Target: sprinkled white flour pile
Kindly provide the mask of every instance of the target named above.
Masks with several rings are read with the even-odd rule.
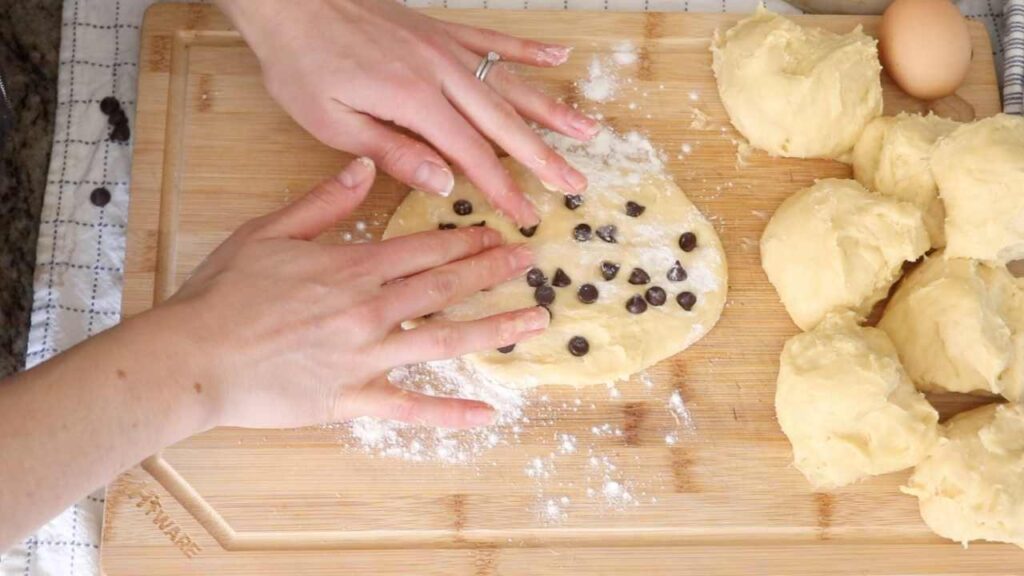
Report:
[[[619,68],[633,66],[639,57],[634,46],[630,41],[622,41],[614,46],[611,55],[605,56],[594,56],[588,67],[588,77],[576,83],[583,97],[588,100],[601,103],[614,100],[620,88]]]

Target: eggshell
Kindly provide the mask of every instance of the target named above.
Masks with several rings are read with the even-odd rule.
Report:
[[[884,69],[905,92],[920,99],[933,100],[953,93],[963,82],[968,72],[972,56],[971,40],[966,21],[957,7],[948,0],[895,0],[884,12],[878,33],[879,53]]]

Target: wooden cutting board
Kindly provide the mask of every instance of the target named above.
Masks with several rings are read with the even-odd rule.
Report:
[[[814,494],[790,464],[790,449],[773,416],[774,381],[782,342],[796,332],[760,269],[756,244],[768,217],[788,194],[821,177],[850,175],[848,167],[834,162],[772,159],[758,153],[738,167],[734,132],[716,95],[708,49],[712,33],[738,19],[732,15],[466,11],[431,11],[434,16],[576,46],[571,63],[556,70],[523,71],[545,90],[589,108],[573,87],[595,55],[607,55],[620,40],[631,40],[638,48],[639,62],[622,70],[619,100],[600,107],[608,124],[620,130],[641,129],[663,150],[676,182],[717,225],[730,260],[730,301],[718,326],[695,347],[649,370],[653,388],[635,381],[618,386],[618,398],[602,386],[579,391],[555,386],[534,392],[519,440],[484,452],[470,465],[416,463],[368,455],[333,429],[269,431],[218,429],[171,447],[119,478],[108,491],[101,563],[108,576],[179,574],[439,574],[1000,573],[1024,567],[1024,552],[1012,546],[978,544],[967,550],[932,535],[918,517],[916,500],[898,493],[906,472],[876,478],[830,494]],[[268,212],[339,169],[348,157],[318,144],[282,112],[263,90],[257,61],[219,13],[209,6],[161,4],[149,9],[143,30],[123,311],[130,316],[169,296],[203,257],[244,220]],[[983,26],[971,23],[975,60],[959,97],[935,107],[963,116],[995,114],[1000,105],[989,40]],[[610,457],[641,503],[617,509],[589,495],[588,450]],[[385,177],[359,213],[324,238],[334,242],[359,219],[375,234],[404,194],[403,188]],[[523,473],[531,456],[550,457],[559,431],[577,437],[581,450],[554,458],[558,486],[543,486]],[[665,402],[673,390],[682,394],[696,427],[670,446],[663,437],[679,429]],[[797,19],[843,32],[862,22],[869,33],[877,27],[877,18],[816,16]],[[886,111],[925,110],[927,106],[901,93],[885,80]],[[569,498],[565,517],[552,523],[537,513],[544,497]],[[943,395],[934,399],[946,415],[979,401]],[[691,128],[694,107],[711,117],[708,129]],[[595,436],[592,428],[607,423],[625,433]],[[584,409],[551,411],[578,398]]]

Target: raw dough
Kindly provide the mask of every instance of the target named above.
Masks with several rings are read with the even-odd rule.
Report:
[[[938,252],[905,278],[888,304],[879,325],[892,339],[908,372],[919,389],[927,391],[946,390],[960,392],[986,391],[1001,394],[1012,400],[1020,400],[1024,394],[1024,280],[1015,279],[1003,266],[991,266],[967,259],[946,259]]]
[[[869,192],[854,180],[824,179],[786,199],[771,218],[761,238],[760,247],[763,268],[793,320],[801,329],[810,330],[829,312],[837,308],[850,308],[863,318],[882,299],[899,276],[902,264],[916,259],[928,249],[928,240],[920,211],[913,205]]]
[[[931,170],[930,161],[933,148],[937,140],[949,134],[958,127],[960,123],[930,114],[926,116],[902,113],[897,116],[876,118],[865,128],[853,151],[853,167],[855,178],[870,190],[915,204],[922,210],[926,227],[933,247],[941,247],[946,243],[943,231],[945,214]]]
[[[1024,257],[1024,118],[1001,114],[959,128],[938,143],[933,154],[931,166],[947,215],[945,230],[947,241],[946,255],[950,258],[972,258],[1003,263]]]
[[[570,277],[572,285],[554,288],[553,319],[545,333],[517,345],[510,354],[491,351],[468,355],[467,359],[485,374],[516,388],[546,384],[583,385],[616,381],[683,350],[704,336],[716,324],[725,303],[727,283],[726,259],[717,234],[707,220],[666,175],[655,151],[638,135],[617,136],[604,131],[586,146],[553,134],[544,135],[550,143],[589,178],[590,184],[577,210],[566,208],[563,195],[550,192],[524,168],[507,158],[504,164],[537,208],[542,221],[534,236],[526,239],[511,222],[495,213],[478,190],[460,176],[449,199],[413,190],[394,213],[385,233],[385,238],[438,228],[439,223],[454,223],[463,226],[482,221],[501,232],[508,242],[527,242],[535,252],[536,266],[551,280],[559,267]],[[534,291],[522,277],[475,296],[438,314],[442,318],[467,320],[534,305]],[[629,314],[625,301],[656,285],[667,292],[667,301],[661,306],[649,305],[643,314]],[[569,353],[566,343],[577,335],[589,341],[589,353],[579,358]],[[596,303],[582,304],[576,292],[583,283],[593,284],[600,293]],[[572,238],[575,226],[588,223],[595,233],[590,241],[580,242]],[[634,285],[627,281],[634,267],[640,267],[650,275],[650,284]],[[621,267],[613,280],[604,280],[600,271],[602,260],[617,263]],[[617,226],[616,244],[598,239],[597,228],[608,225]],[[679,247],[680,236],[688,231],[696,235],[697,247],[687,253]],[[452,202],[464,199],[473,203],[472,215],[455,216]],[[666,275],[678,260],[688,275],[684,281],[669,281]],[[697,297],[691,312],[681,308],[676,295],[689,291]],[[642,214],[632,218],[624,210],[628,200],[646,207]]]
[[[856,315],[848,310],[828,315],[813,331],[796,335],[787,342],[781,355],[775,403],[779,423],[792,444],[795,465],[816,489],[831,489],[849,484],[867,476],[887,473],[910,467],[921,461],[937,439],[937,413],[913,386],[900,364],[895,350],[885,333],[877,329],[857,326]]]
[[[734,126],[754,146],[777,156],[846,159],[866,124],[882,112],[881,70],[875,40],[864,34],[859,26],[843,36],[818,28],[802,27],[785,18],[767,11],[761,6],[754,15],[742,20],[722,35],[717,33],[712,43],[713,69],[722,101]]]
[[[903,491],[918,498],[922,518],[935,533],[966,545],[971,539],[1011,543],[1024,548],[1024,408],[1014,404],[984,406],[958,415],[946,424],[947,441],[942,443],[918,466]]]

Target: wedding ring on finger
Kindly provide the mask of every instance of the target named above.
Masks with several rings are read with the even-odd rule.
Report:
[[[475,77],[479,80],[483,82],[493,66],[502,59],[497,52],[490,51],[481,61],[475,72]]]

